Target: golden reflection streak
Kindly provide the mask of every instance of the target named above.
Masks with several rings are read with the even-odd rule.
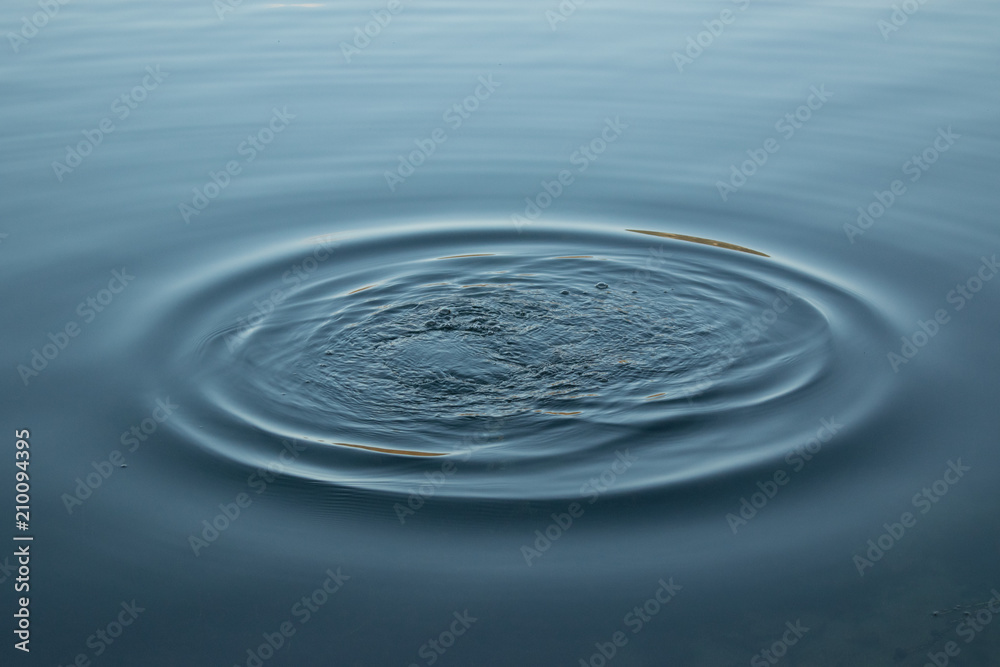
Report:
[[[386,453],[410,456],[427,457],[431,457],[446,456],[446,453],[434,453],[395,449],[361,445],[339,442],[329,442],[321,439],[317,439],[318,442],[360,449],[382,453]]]
[[[367,286],[359,288],[350,292],[348,292],[348,295],[350,295],[358,293],[372,288],[378,285],[376,284],[372,284]]]
[[[704,238],[664,232],[643,230],[627,229],[626,231],[672,239],[708,245],[721,248],[739,251],[764,257],[770,257],[761,252],[733,244]]]

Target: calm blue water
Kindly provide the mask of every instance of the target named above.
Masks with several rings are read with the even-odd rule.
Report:
[[[997,412],[1000,315],[997,155],[1000,151],[1000,7],[990,2],[562,2],[177,2],[161,5],[13,0],[2,7],[0,154],[4,479],[10,537],[30,535],[30,654],[15,649],[15,540],[0,553],[6,665],[474,666],[991,665],[1000,663]],[[18,429],[30,430],[31,523],[23,532],[13,522]]]

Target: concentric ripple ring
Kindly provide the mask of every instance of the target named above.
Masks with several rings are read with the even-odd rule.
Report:
[[[385,230],[299,240],[228,267],[227,289],[200,288],[185,295],[175,316],[191,328],[192,337],[171,353],[177,377],[197,407],[178,421],[193,443],[231,462],[256,467],[269,464],[289,441],[303,453],[281,463],[281,473],[295,479],[404,494],[443,466],[450,472],[438,495],[455,499],[525,497],[558,498],[576,495],[582,483],[610,467],[621,453],[638,462],[612,492],[652,491],[772,460],[804,436],[800,414],[861,420],[885,382],[843,359],[857,356],[864,340],[837,335],[844,320],[876,337],[884,326],[875,308],[850,291],[786,265],[766,249],[655,229],[561,226],[515,229],[509,225],[479,223]]]

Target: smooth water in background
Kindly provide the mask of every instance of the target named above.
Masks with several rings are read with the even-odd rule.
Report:
[[[1000,301],[997,155],[1000,151],[1000,6],[987,0],[918,3],[804,2],[474,2],[52,2],[3,3],[0,124],[3,512],[14,536],[14,429],[30,428],[32,478],[31,655],[13,649],[13,545],[2,550],[4,664],[443,666],[877,665],[998,664],[1000,625],[985,605],[1000,587],[997,478]]]

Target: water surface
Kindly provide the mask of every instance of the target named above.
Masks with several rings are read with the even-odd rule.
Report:
[[[81,654],[95,665],[748,665],[923,665],[956,641],[956,664],[993,665],[1000,645],[987,603],[999,588],[996,529],[998,315],[996,174],[1000,10],[991,2],[926,3],[904,18],[889,5],[842,2],[580,3],[491,2],[175,3],[168,7],[72,1],[30,30],[40,5],[18,0],[0,10],[6,32],[0,168],[6,429],[30,428],[33,476],[32,654],[5,648],[11,664],[71,664]]]

